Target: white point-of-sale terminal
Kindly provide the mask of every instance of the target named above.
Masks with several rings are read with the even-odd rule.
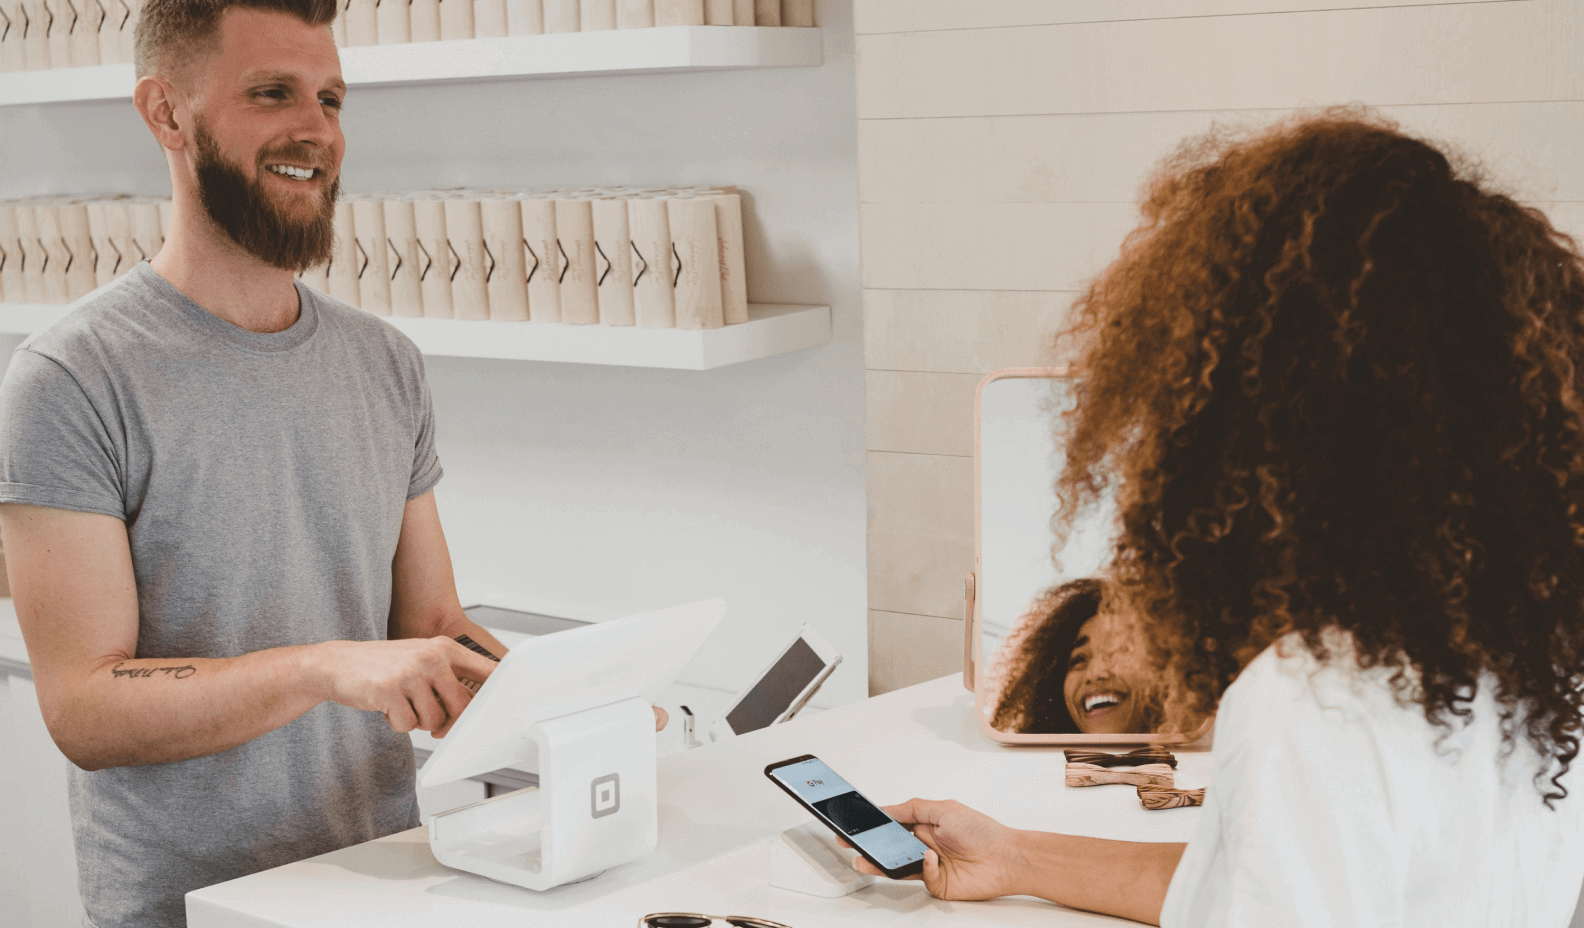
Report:
[[[518,644],[502,660],[418,775],[426,788],[537,759],[539,785],[435,815],[429,824],[431,850],[441,864],[540,892],[589,877],[652,852],[658,841],[655,723],[651,705],[682,670],[724,615],[725,603],[717,599],[554,633]]]

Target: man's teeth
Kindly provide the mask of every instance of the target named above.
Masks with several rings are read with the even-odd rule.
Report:
[[[1103,693],[1089,696],[1084,700],[1083,707],[1085,712],[1089,712],[1099,708],[1105,708],[1120,704],[1122,700],[1119,695],[1112,693]]]
[[[297,179],[304,180],[311,179],[314,173],[314,169],[310,168],[301,168],[284,165],[270,165],[266,168],[275,173]]]

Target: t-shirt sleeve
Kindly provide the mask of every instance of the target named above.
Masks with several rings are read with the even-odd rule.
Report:
[[[417,426],[412,470],[407,496],[408,502],[430,491],[439,481],[443,475],[435,444],[435,422],[432,398],[422,361],[420,356],[417,369],[418,381]]]
[[[111,430],[75,378],[57,362],[24,347],[14,353],[0,389],[0,501],[95,513],[126,519],[120,456]]]
[[[1262,667],[1249,666],[1234,698],[1230,689],[1217,721],[1214,768],[1202,820],[1173,877],[1162,915],[1162,928],[1212,924],[1234,928],[1275,925],[1337,928],[1402,925],[1407,867],[1403,839],[1395,833],[1387,778],[1373,728],[1357,706],[1322,706],[1308,687],[1306,673],[1291,679],[1267,654]]]

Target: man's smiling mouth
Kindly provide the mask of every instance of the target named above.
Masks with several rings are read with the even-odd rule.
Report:
[[[266,165],[266,169],[279,175],[299,180],[310,180],[319,172],[315,169],[276,164]]]

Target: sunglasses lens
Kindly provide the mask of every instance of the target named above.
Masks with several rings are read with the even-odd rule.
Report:
[[[645,918],[645,928],[709,928],[712,923],[712,919],[705,917],[690,915],[658,915]]]
[[[778,923],[753,918],[732,916],[726,919],[727,924],[736,928],[787,928]]]

